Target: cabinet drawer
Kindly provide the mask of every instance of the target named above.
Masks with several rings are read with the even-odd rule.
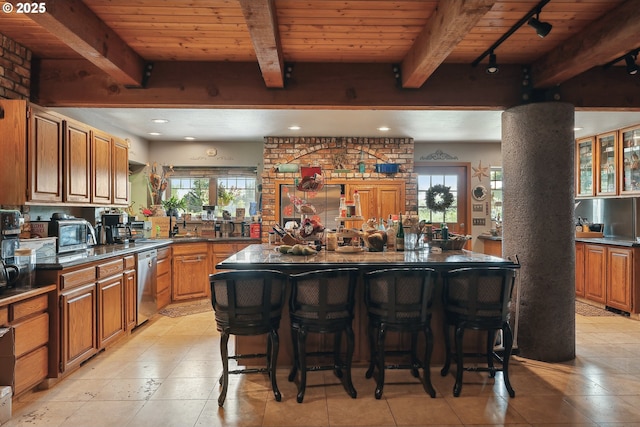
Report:
[[[168,305],[171,301],[171,295],[169,287],[161,292],[158,292],[156,299],[157,307],[158,311],[159,310],[163,308]]]
[[[8,324],[8,307],[5,306],[0,308],[0,326],[7,326]]]
[[[157,263],[157,275],[158,277],[164,274],[170,274],[171,262],[167,259],[162,259],[164,260],[159,260]]]
[[[71,272],[62,274],[60,281],[62,290],[77,286],[95,281],[96,277],[96,267],[90,267]]]
[[[237,251],[237,245],[232,243],[218,243],[214,244],[213,249],[214,253],[233,253]]]
[[[165,247],[157,249],[158,259],[163,259],[169,257],[171,254],[171,247]]]
[[[43,313],[43,314],[25,321],[17,323],[13,325],[15,332],[15,354],[18,358],[36,348],[48,343],[49,337],[49,317],[48,313]]]
[[[132,254],[131,256],[126,256],[123,258],[124,264],[124,268],[125,270],[134,269],[135,267],[135,258]]]
[[[48,375],[48,346],[43,346],[32,352],[18,359],[17,358],[15,369],[15,396],[35,386],[45,379]]]
[[[159,293],[165,290],[170,288],[171,282],[171,275],[169,274],[163,274],[157,276],[156,292]]]
[[[195,243],[179,244],[174,246],[173,251],[174,256],[178,255],[182,255],[197,254],[201,253],[208,254],[208,244],[205,242],[201,243]]]
[[[14,322],[19,320],[32,314],[47,311],[48,305],[48,296],[44,294],[37,297],[22,301],[16,303],[11,306],[12,310],[11,321]]]
[[[123,272],[123,259],[119,259],[107,263],[101,264],[96,267],[97,272],[97,276],[99,279],[107,277],[118,274]]]

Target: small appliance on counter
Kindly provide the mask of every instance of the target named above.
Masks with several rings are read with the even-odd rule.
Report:
[[[56,251],[58,254],[78,251],[87,249],[91,243],[95,242],[95,235],[92,225],[86,220],[81,218],[77,218],[64,213],[54,213],[51,218],[49,229],[49,237],[57,237],[57,244]]]
[[[19,277],[20,270],[17,266],[13,265],[5,265],[4,261],[0,259],[0,294],[6,289],[14,287],[16,282]]]
[[[128,215],[125,213],[106,213],[101,216],[101,223],[99,228],[100,232],[98,235],[99,244],[105,244],[124,243],[128,242],[131,234],[130,227],[128,223]]]
[[[21,230],[21,223],[22,217],[20,211],[16,210],[0,210],[0,257],[4,260],[9,259],[14,257],[15,249],[19,248],[19,237]]]

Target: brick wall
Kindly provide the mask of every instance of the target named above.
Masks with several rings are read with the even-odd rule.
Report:
[[[406,211],[417,214],[417,174],[413,172],[414,150],[414,140],[410,138],[367,138],[345,137],[266,137],[264,147],[264,167],[262,175],[262,203],[263,241],[276,221],[275,215],[276,193],[275,181],[299,178],[301,173],[282,173],[277,170],[277,165],[293,163],[302,166],[321,166],[325,180],[342,181],[369,179],[402,180],[406,182]],[[400,165],[400,173],[389,175],[375,172],[375,164],[396,163]],[[359,172],[359,163],[364,161],[365,167],[364,173]]]
[[[32,54],[29,50],[0,33],[0,98],[11,99],[29,99],[30,89],[31,62]]]

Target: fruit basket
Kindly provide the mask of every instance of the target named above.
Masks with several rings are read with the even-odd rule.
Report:
[[[439,247],[443,250],[461,250],[465,246],[466,242],[471,239],[467,237],[459,237],[445,240],[439,239],[435,239],[431,240],[430,245],[431,246]]]

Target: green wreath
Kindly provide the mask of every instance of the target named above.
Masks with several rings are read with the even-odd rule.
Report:
[[[433,186],[428,189],[426,196],[426,200],[427,206],[430,210],[438,212],[445,212],[452,204],[454,200],[454,196],[450,191],[450,187],[438,184]]]

